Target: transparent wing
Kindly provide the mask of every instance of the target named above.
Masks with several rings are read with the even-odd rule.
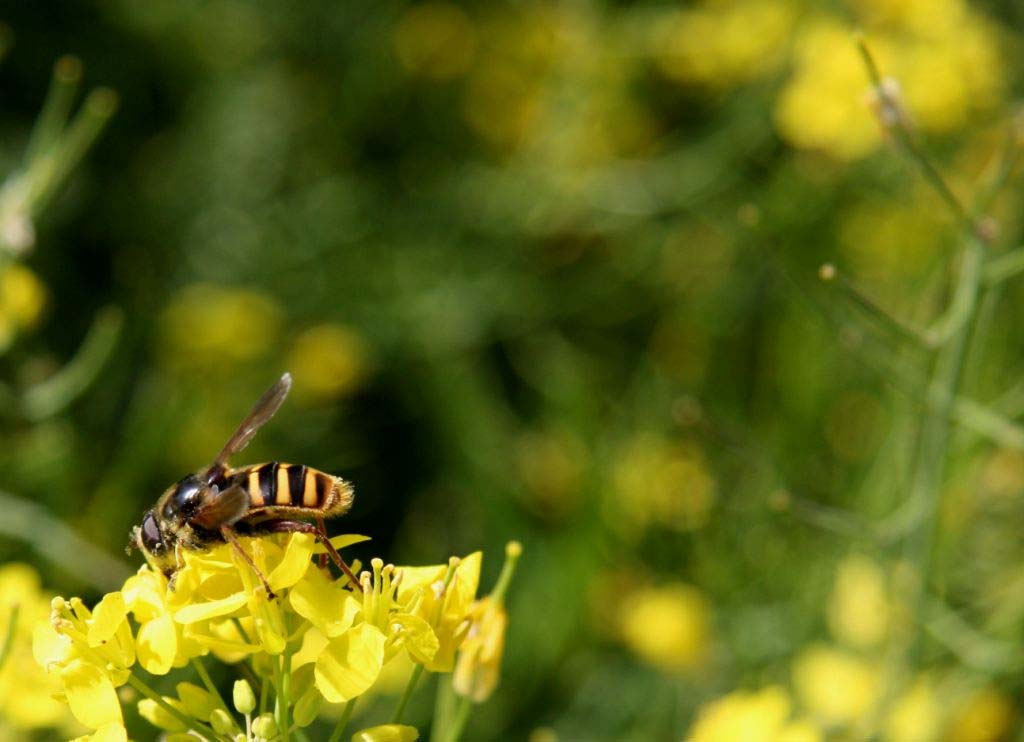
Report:
[[[216,458],[210,469],[225,466],[230,457],[244,449],[263,425],[271,419],[278,410],[289,392],[292,384],[292,376],[286,372],[258,401]]]
[[[217,491],[211,488],[206,490],[204,499],[193,517],[189,519],[190,523],[208,530],[215,530],[224,525],[231,525],[240,519],[248,512],[250,501],[247,493],[240,485],[234,485],[222,491]]]

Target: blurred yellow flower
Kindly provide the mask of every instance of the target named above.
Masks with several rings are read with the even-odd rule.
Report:
[[[619,628],[623,642],[645,662],[670,672],[697,669],[705,663],[710,654],[711,632],[711,608],[703,594],[692,586],[682,583],[674,583],[657,587],[643,588],[629,594],[621,602],[619,609]]]
[[[693,530],[703,526],[707,523],[716,495],[716,482],[706,464],[702,453],[695,445],[675,444],[657,435],[643,432],[627,443],[624,451],[617,457],[612,474],[614,486],[613,496],[608,505],[608,516],[613,526],[628,531],[642,530],[648,523],[655,523],[682,531]]]
[[[796,17],[797,8],[786,0],[737,0],[727,3],[706,2],[671,14],[658,24],[655,43],[658,64],[667,77],[684,82],[695,82],[721,88],[730,87],[760,76],[777,67],[784,58],[786,41]]]
[[[563,517],[574,510],[578,502],[579,489],[583,472],[588,463],[588,452],[582,441],[572,431],[559,429],[528,432],[520,436],[516,445],[516,465],[519,476],[526,488],[527,502],[531,509],[545,516],[555,518]]]
[[[230,368],[231,364],[257,358],[268,352],[276,342],[281,327],[281,312],[276,302],[268,296],[253,291],[226,286],[201,283],[182,288],[171,300],[160,316],[160,348],[165,364],[172,368],[201,369],[205,371]]]
[[[396,55],[403,66],[412,73],[439,80],[455,77],[465,72],[473,61],[476,44],[476,32],[472,21],[459,6],[448,2],[428,2],[411,6],[398,21],[394,33],[394,44]]]
[[[963,703],[954,710],[944,738],[950,742],[996,742],[1007,738],[1014,721],[1014,704],[1004,693],[992,687],[985,687],[976,691]]]
[[[17,735],[38,729],[70,729],[72,720],[66,706],[53,698],[61,689],[60,681],[46,674],[33,659],[32,640],[34,627],[41,623],[45,625],[49,618],[51,598],[41,591],[39,576],[31,566],[18,563],[9,563],[0,567],[0,640],[9,636],[0,665],[0,734]]]
[[[861,718],[871,710],[880,689],[880,673],[875,665],[850,653],[826,646],[816,645],[807,649],[795,660],[792,671],[795,690],[803,706],[811,715],[827,724],[849,724]]]
[[[928,679],[922,678],[912,684],[897,697],[885,721],[884,727],[886,734],[885,738],[891,742],[915,742],[938,739],[944,712],[944,708],[937,696],[932,684]]]
[[[915,2],[898,3],[870,0],[858,3],[865,17],[876,22],[870,25],[870,43],[884,74],[898,81],[910,117],[923,131],[948,133],[964,126],[974,112],[990,108],[1001,99],[1005,79],[995,26],[957,0],[928,3]],[[782,136],[797,147],[821,150],[843,160],[865,156],[881,143],[881,132],[864,104],[864,94],[871,83],[851,39],[853,29],[825,15],[803,26],[796,43],[794,71],[776,102],[775,121]]]
[[[45,286],[31,270],[19,263],[13,263],[4,268],[0,268],[0,352],[6,349],[13,341],[19,332],[32,329],[38,322],[47,301],[47,291]]]
[[[824,738],[819,730],[806,720],[790,721],[791,701],[785,690],[777,686],[771,686],[758,691],[736,691],[707,705],[701,709],[696,721],[686,737],[687,742],[819,742]]]
[[[367,374],[369,363],[369,351],[366,342],[360,334],[350,327],[336,324],[324,324],[308,328],[297,335],[288,357],[288,365],[294,377],[296,394],[316,400],[329,400],[348,395],[357,389]]]
[[[836,639],[854,648],[862,649],[879,645],[885,638],[889,627],[890,607],[887,594],[885,574],[877,563],[863,556],[854,555],[844,559],[838,566],[833,590],[828,604],[827,615],[830,630]]]

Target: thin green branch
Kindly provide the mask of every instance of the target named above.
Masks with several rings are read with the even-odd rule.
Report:
[[[82,77],[82,63],[77,57],[68,55],[60,58],[55,64],[50,86],[43,106],[34,126],[25,154],[26,167],[30,167],[32,161],[46,152],[56,143],[67,124],[74,98]]]
[[[199,676],[204,686],[222,709],[231,717],[232,713],[221,694],[213,682],[200,657],[196,657],[191,659],[191,663]]]
[[[819,269],[819,278],[826,283],[834,283],[841,288],[849,300],[860,307],[872,318],[899,337],[910,342],[916,346],[927,349],[934,349],[934,342],[925,331],[909,322],[898,317],[868,297],[831,263],[825,263]]]
[[[352,698],[345,705],[343,712],[329,738],[329,742],[340,742],[347,726],[353,714],[357,698]]]
[[[118,307],[107,307],[99,312],[77,353],[62,369],[46,380],[28,389],[23,393],[21,405],[26,418],[33,421],[49,418],[65,409],[92,385],[112,354],[123,327],[123,314]]]
[[[193,732],[208,740],[222,740],[226,742],[230,742],[229,739],[218,734],[210,727],[193,718],[186,715],[170,704],[158,693],[133,673],[128,673],[128,682],[134,689],[157,704]]]
[[[117,589],[133,571],[131,566],[84,539],[73,529],[39,505],[0,491],[0,512],[4,513],[0,521],[0,535],[20,540],[35,549],[37,553],[59,568],[97,589],[105,591]]]
[[[420,664],[416,664],[412,672],[397,706],[391,718],[391,723],[396,724],[400,723],[404,714],[406,707],[425,668]]]
[[[983,270],[983,280],[985,284],[991,286],[1001,284],[1024,272],[1024,248],[1017,248],[993,258],[986,263]]]

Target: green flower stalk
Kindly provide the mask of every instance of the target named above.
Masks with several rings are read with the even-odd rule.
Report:
[[[184,551],[184,566],[177,573],[173,591],[163,575],[146,566],[90,609],[79,598],[54,598],[50,623],[35,627],[35,658],[60,683],[74,717],[95,732],[81,740],[127,740],[118,688],[128,684],[140,694],[139,713],[153,725],[173,735],[186,734],[212,741],[302,739],[301,729],[314,723],[325,704],[345,704],[346,723],[356,700],[372,689],[386,664],[402,654],[415,664],[414,679],[424,671],[451,673],[458,662],[487,669],[476,683],[472,698],[482,699],[481,689],[494,686],[502,643],[481,627],[493,625],[512,571],[508,562],[493,596],[475,601],[482,555],[478,552],[444,565],[399,568],[375,558],[360,575],[361,593],[313,563],[322,550],[308,533],[243,539],[244,548],[267,578],[276,598],[270,600],[248,565],[226,544],[205,552]],[[233,683],[230,709],[200,659],[211,655],[247,677]],[[148,676],[161,676],[192,666],[201,684],[179,682],[176,695],[162,695],[151,688]],[[417,730],[395,723],[358,732],[358,739],[416,739]],[[331,541],[338,550],[367,539],[360,536],[339,536]],[[340,724],[333,738],[341,738],[345,724]],[[505,619],[501,610],[500,633],[503,638]]]

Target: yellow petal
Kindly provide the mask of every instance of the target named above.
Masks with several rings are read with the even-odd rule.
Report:
[[[333,703],[345,702],[364,693],[377,678],[383,665],[385,638],[384,634],[374,626],[360,623],[329,643],[317,661],[315,671],[315,682],[326,700]]]
[[[327,636],[332,638],[338,636],[351,627],[362,603],[353,597],[351,593],[337,587],[319,570],[312,571],[290,591],[288,599],[294,611],[308,620]]]
[[[83,724],[89,728],[98,729],[110,724],[123,724],[121,709],[115,689],[109,677],[99,668],[80,659],[71,662],[61,671],[60,675],[66,696],[73,715]]]
[[[183,624],[189,624],[231,614],[246,604],[248,597],[244,592],[238,592],[224,598],[184,606],[175,611],[173,620]]]
[[[90,647],[97,647],[109,641],[115,634],[127,616],[127,608],[121,592],[113,592],[105,595],[93,611],[88,630],[88,642]]]
[[[97,729],[95,733],[77,738],[71,742],[127,742],[127,735],[125,727],[119,723],[111,723]]]
[[[447,569],[446,565],[434,565],[417,567],[403,566],[396,569],[402,576],[397,595],[398,602],[405,603],[414,596],[419,590],[428,588],[436,582],[443,580]]]
[[[315,538],[312,534],[296,533],[289,539],[282,559],[267,577],[273,591],[279,591],[294,585],[303,577],[310,566]]]
[[[164,611],[164,601],[163,597],[166,592],[167,579],[144,566],[139,572],[127,579],[121,591],[128,609],[138,621],[143,622],[153,619]]]
[[[418,731],[414,727],[396,724],[387,724],[364,729],[357,732],[352,736],[352,742],[413,742],[419,738]]]
[[[416,660],[422,663],[428,663],[432,661],[439,648],[439,641],[433,629],[427,621],[411,614],[395,614],[390,619],[393,625],[398,631],[403,645]]]
[[[173,666],[178,649],[177,629],[170,615],[166,614],[142,625],[138,631],[137,644],[137,653],[139,662],[147,672],[156,675],[166,674]]]
[[[72,640],[67,636],[56,632],[49,622],[40,622],[33,627],[33,654],[37,663],[49,671],[53,665],[63,663],[68,659],[72,649]]]
[[[264,651],[272,655],[281,654],[285,649],[287,632],[285,626],[281,605],[278,600],[268,601],[262,593],[252,595],[248,602],[250,612],[254,620],[256,635]]]
[[[302,643],[301,647],[292,657],[292,664],[293,668],[298,668],[304,665],[315,663],[327,645],[329,640],[317,628],[313,627],[306,631],[302,639]]]
[[[349,546],[371,540],[369,536],[353,534],[346,534],[333,537],[329,539],[330,543],[339,551]],[[326,548],[322,545],[318,543],[314,549],[314,554],[321,554],[326,553]]]

